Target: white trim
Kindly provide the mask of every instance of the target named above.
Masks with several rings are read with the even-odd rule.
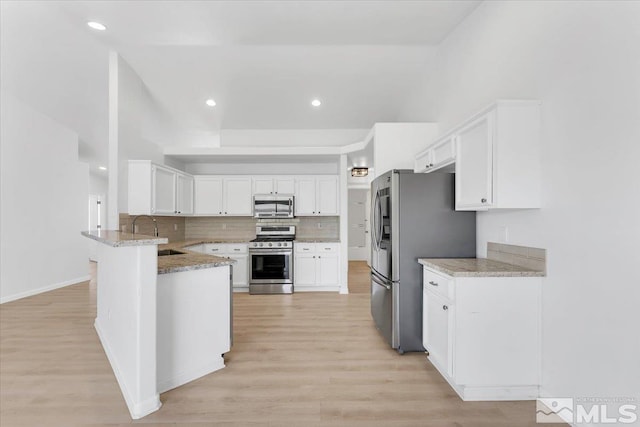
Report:
[[[219,370],[225,367],[223,356],[219,358],[203,367],[196,369],[182,372],[170,378],[158,383],[157,387],[158,393],[163,393],[172,389],[178,387],[201,377]]]
[[[162,405],[158,392],[151,398],[141,402],[135,403],[125,382],[118,364],[111,349],[110,345],[101,329],[97,318],[95,319],[94,326],[115,376],[132,418],[135,419],[139,419],[149,414],[158,410]]]
[[[472,386],[456,384],[446,373],[447,371],[441,367],[441,365],[430,356],[426,356],[429,361],[444,378],[459,396],[464,401],[507,401],[536,400],[540,395],[540,388],[536,385],[518,385],[488,386],[476,385]]]
[[[91,275],[87,275],[61,282],[55,283],[51,285],[39,288],[0,298],[0,304],[6,303],[31,296],[42,293],[47,292],[75,284],[91,280]]]
[[[294,293],[297,292],[338,292],[343,293],[342,291],[343,287],[339,286],[300,286],[294,285]]]

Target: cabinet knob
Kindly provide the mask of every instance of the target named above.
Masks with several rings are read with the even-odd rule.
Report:
[[[314,260],[316,257],[317,256],[313,256]]]
[[[428,165],[430,166],[428,167],[433,167],[433,163],[432,163]]]
[[[219,213],[220,214],[222,214],[221,210]]]
[[[447,305],[443,305],[442,309],[446,311],[447,309],[448,311],[448,306]]]
[[[227,214],[226,210],[225,213],[224,211],[225,215]]]
[[[429,281],[428,283],[433,286],[436,286],[437,288],[438,284],[438,283],[433,281]]]
[[[482,198],[481,201],[481,203],[486,203],[487,201],[487,199],[486,198]]]
[[[429,164],[426,164],[425,167],[425,169],[428,169],[429,168]]]

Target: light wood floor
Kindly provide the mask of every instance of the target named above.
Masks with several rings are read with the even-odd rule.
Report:
[[[135,423],[157,425],[319,426],[534,426],[535,407],[533,402],[462,402],[421,353],[410,353],[400,356],[385,344],[373,326],[369,311],[367,267],[363,262],[350,263],[349,283],[352,293],[346,296],[333,293],[299,293],[290,296],[234,294],[234,346],[226,356],[226,368],[161,395],[163,406],[159,411],[135,422],[131,420],[115,379],[93,328],[95,313],[95,283],[82,283],[0,306],[0,423],[3,427],[23,426],[120,425]]]

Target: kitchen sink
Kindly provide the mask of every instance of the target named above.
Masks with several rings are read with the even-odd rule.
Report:
[[[166,249],[162,250],[158,250],[158,256],[163,256],[178,255],[182,255],[186,253],[184,252],[183,252],[171,249]]]

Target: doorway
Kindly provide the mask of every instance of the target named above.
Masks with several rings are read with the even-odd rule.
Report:
[[[103,229],[106,219],[106,209],[105,196],[101,195],[89,194],[88,211],[88,230],[98,230]],[[89,259],[92,261],[97,261],[97,242],[92,239],[88,239],[89,245]]]
[[[369,231],[369,214],[368,203],[370,190],[366,189],[348,189],[348,201],[349,205],[348,212],[348,239],[349,261],[368,261],[370,244]]]

